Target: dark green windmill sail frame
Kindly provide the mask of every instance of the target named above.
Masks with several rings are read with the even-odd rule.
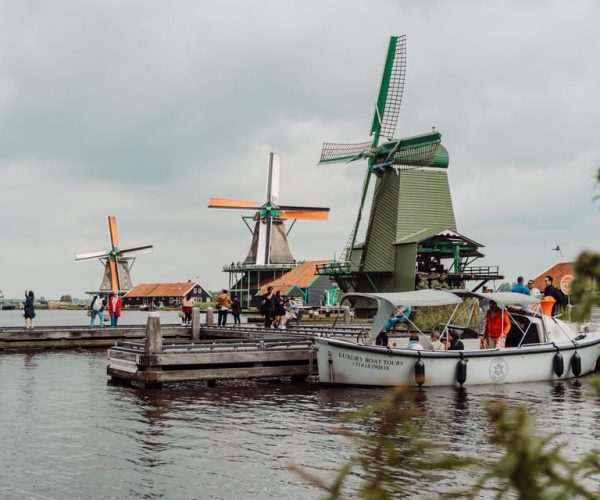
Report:
[[[391,37],[390,40],[381,83],[371,130],[371,135],[375,136],[373,142],[373,147],[376,147],[380,136],[392,138],[395,131],[403,95],[406,70],[406,35],[395,37]]]

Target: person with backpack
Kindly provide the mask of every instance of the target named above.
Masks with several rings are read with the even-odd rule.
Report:
[[[90,327],[94,327],[96,317],[100,318],[99,319],[99,326],[102,327],[104,326],[104,308],[105,306],[103,298],[99,295],[94,295],[93,299],[91,300],[89,308],[90,314]]]

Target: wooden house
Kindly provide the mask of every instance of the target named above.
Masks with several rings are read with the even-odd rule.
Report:
[[[175,307],[180,305],[182,299],[190,292],[197,302],[210,302],[211,298],[210,294],[200,285],[195,282],[190,281],[181,283],[158,283],[140,284],[136,286],[123,296],[124,305],[129,306],[145,306],[152,303],[157,307],[163,306],[168,307]]]
[[[319,261],[307,261],[280,277],[263,285],[256,295],[265,295],[268,286],[273,286],[274,292],[280,291],[282,296],[291,297],[301,297],[305,306],[319,306],[323,304],[324,297],[334,286],[330,277],[316,274],[316,266],[330,264],[331,260],[321,260]]]

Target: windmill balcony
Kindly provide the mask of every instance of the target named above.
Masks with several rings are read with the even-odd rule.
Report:
[[[226,272],[244,271],[265,270],[271,270],[274,268],[291,270],[297,267],[301,262],[292,263],[288,264],[270,264],[266,265],[262,264],[247,264],[237,262],[239,263],[233,263],[223,266],[223,271]]]
[[[355,273],[352,266],[351,262],[333,262],[333,263],[317,265],[315,272],[318,275],[327,275],[331,276],[340,275],[351,275]]]

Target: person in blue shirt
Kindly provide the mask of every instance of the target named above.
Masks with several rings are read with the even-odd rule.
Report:
[[[394,315],[389,319],[387,321],[384,326],[384,330],[388,331],[393,330],[396,324],[401,323],[408,323],[412,311],[410,306],[406,305],[407,306],[402,306],[397,308]]]
[[[526,295],[531,295],[531,292],[529,288],[524,285],[524,278],[520,275],[517,279],[517,283],[516,285],[512,287],[511,291],[513,292],[520,293]]]

